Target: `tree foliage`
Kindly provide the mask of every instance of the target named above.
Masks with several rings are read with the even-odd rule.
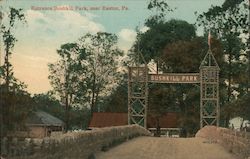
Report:
[[[239,35],[239,33],[248,33],[248,24],[249,26],[248,17],[248,2],[244,0],[238,0],[240,1],[232,0],[225,0],[225,2],[221,5],[223,6],[212,6],[208,11],[203,13],[203,14],[198,15],[197,22],[198,25],[202,25],[204,28],[204,30],[208,30],[210,29],[213,33],[214,34],[219,36],[222,37],[229,34]]]
[[[128,88],[127,84],[126,77],[121,78],[123,79],[118,84],[118,85],[115,90],[113,90],[111,94],[108,96],[104,97],[103,102],[104,111],[107,112],[128,112]]]
[[[173,9],[171,9],[171,8],[168,4],[168,3],[163,0],[150,0],[150,1],[147,8],[152,12],[156,12],[154,14],[147,19],[146,18],[145,24],[146,26],[151,28],[152,27],[156,24],[160,23],[165,21],[165,18],[168,13],[173,11]]]
[[[195,29],[194,25],[190,24],[185,21],[181,20],[176,20],[172,19],[172,20],[165,22],[161,22],[156,24],[147,31],[144,33],[140,33],[137,35],[138,37],[133,47],[133,51],[136,52],[141,52],[145,59],[148,63],[151,59],[155,59],[156,62],[160,57],[165,46],[168,44],[175,42],[179,40],[187,40],[187,41],[195,37]]]
[[[98,103],[101,96],[109,95],[111,91],[117,83],[120,76],[120,74],[118,71],[119,62],[119,58],[124,54],[117,46],[117,36],[113,34],[103,32],[99,32],[95,35],[87,34],[79,39],[79,43],[82,48],[86,49],[87,54],[86,61],[85,70],[86,68],[85,78],[87,90],[89,97],[91,112],[91,114],[99,108]]]
[[[208,11],[198,15],[197,22],[198,26],[203,26],[205,31],[210,30],[213,34],[215,36],[220,39],[223,46],[223,51],[225,59],[224,58],[225,64],[221,66],[222,74],[222,78],[223,82],[227,89],[227,93],[222,95],[227,95],[226,101],[228,102],[223,101],[225,104],[222,110],[226,113],[225,120],[225,124],[227,127],[229,119],[233,116],[234,108],[230,106],[233,101],[237,99],[237,96],[239,97],[244,96],[247,92],[248,85],[250,80],[249,73],[247,75],[247,68],[249,72],[249,66],[247,66],[247,57],[249,59],[249,55],[247,55],[247,41],[249,41],[249,30],[248,28],[249,24],[248,13],[249,9],[249,5],[247,1],[243,0],[238,1],[234,0],[226,0],[221,6],[212,6]],[[234,95],[237,91],[238,95]]]
[[[21,87],[23,87],[23,83],[21,83],[14,77],[13,73],[13,69],[11,63],[8,61],[10,60],[13,49],[17,40],[15,37],[14,32],[16,26],[18,22],[19,21],[25,23],[25,17],[23,13],[22,14],[22,9],[17,9],[10,7],[8,12],[7,17],[5,16],[7,23],[3,23],[1,24],[0,33],[2,37],[3,41],[5,55],[4,53],[4,64],[5,65],[1,66],[0,76],[4,79],[4,83],[6,91],[8,92],[11,88],[15,89],[18,84]]]
[[[118,49],[117,44],[117,39],[116,35],[111,34],[103,32],[99,32],[93,35],[89,33],[83,36],[75,43],[69,43],[62,45],[60,49],[56,51],[59,54],[60,58],[56,63],[49,64],[49,68],[50,72],[49,78],[53,87],[53,89],[60,97],[65,106],[66,111],[65,118],[66,125],[70,124],[69,123],[69,109],[72,107],[87,107],[91,109],[91,114],[98,109],[101,97],[109,94],[114,87],[119,76],[118,68],[119,62],[119,58],[123,53]]]
[[[190,73],[199,72],[199,67],[208,50],[206,39],[207,38],[201,37],[196,37],[187,41],[185,40],[180,40],[170,44],[166,45],[160,58],[165,62],[161,65],[165,66],[162,68],[164,72],[187,73]],[[220,66],[224,64],[224,60],[222,47],[220,42],[216,39],[212,38],[211,43],[212,46],[211,50],[217,61],[217,62]]]
[[[85,73],[83,68],[85,67],[84,65],[84,61],[86,57],[85,50],[80,48],[79,44],[73,43],[66,43],[68,44],[63,44],[59,50],[57,50],[58,56],[59,54],[60,58],[57,62],[53,64],[49,64],[50,75],[49,76],[50,82],[53,88],[54,92],[60,97],[62,102],[65,107],[65,117],[66,131],[68,130],[69,124],[69,115],[70,107],[80,105],[78,104],[83,104],[85,99],[84,96],[86,91],[84,82],[84,78],[82,76],[83,73]]]

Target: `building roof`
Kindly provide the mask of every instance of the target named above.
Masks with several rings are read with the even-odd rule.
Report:
[[[127,125],[128,123],[128,117],[127,113],[119,113],[103,112],[94,112],[90,122],[89,127],[105,127],[116,126]]]
[[[35,111],[37,112],[33,112],[28,118],[26,122],[27,125],[38,125],[55,126],[63,126],[64,124],[64,122],[57,118],[43,111]]]
[[[94,112],[90,122],[89,127],[95,128],[94,127],[98,128],[105,127],[116,126],[127,125],[128,123],[128,114],[126,113],[120,113],[102,112]],[[160,127],[163,128],[174,128],[178,127],[177,124],[178,117],[178,113],[166,113],[159,119]],[[148,118],[147,125],[148,128],[155,128],[156,126],[156,119],[152,117],[149,116]]]

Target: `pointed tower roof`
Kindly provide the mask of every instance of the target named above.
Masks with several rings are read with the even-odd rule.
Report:
[[[205,68],[215,68],[219,70],[220,69],[216,60],[213,54],[212,55],[211,46],[211,34],[209,29],[208,38],[208,51],[203,60],[201,63],[200,67],[199,67],[200,69]]]
[[[212,53],[211,49],[209,47],[209,49],[202,62],[201,63],[200,67],[199,67],[200,69],[204,68],[209,67],[220,69],[216,60],[213,54]]]

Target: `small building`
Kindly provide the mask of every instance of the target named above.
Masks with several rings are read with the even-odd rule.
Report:
[[[104,112],[94,112],[89,125],[89,128],[99,128],[106,127],[117,126],[128,125],[128,114],[126,113],[120,113]]]
[[[50,136],[52,132],[62,132],[64,129],[64,122],[57,118],[43,111],[37,111],[33,113],[27,118],[27,119],[25,123],[26,127],[27,131],[26,129],[25,137],[32,138],[41,138],[48,137]]]
[[[89,125],[89,128],[100,128],[105,127],[118,126],[127,125],[128,123],[128,114],[126,113],[121,113],[101,112],[94,112]],[[178,113],[172,112],[168,112],[159,118],[159,124],[161,131],[164,135],[167,134],[175,134],[179,134],[181,130],[178,126]],[[155,132],[156,132],[157,122],[155,118],[150,116],[148,116],[147,121],[147,127],[150,131]]]
[[[62,132],[64,129],[64,122],[57,118],[43,111],[35,111],[30,114],[24,122],[25,127],[19,127],[16,131],[12,132],[8,132],[8,136],[24,138],[42,138],[51,136],[52,133],[62,133]]]
[[[94,112],[89,125],[89,128],[98,128],[114,126],[118,126],[127,125],[128,123],[128,114],[126,113],[122,113],[104,112]],[[174,128],[178,127],[178,113],[172,112],[168,112],[159,118],[159,126],[162,128]],[[156,128],[157,123],[155,118],[151,116],[148,116],[147,121],[147,127],[150,128]]]

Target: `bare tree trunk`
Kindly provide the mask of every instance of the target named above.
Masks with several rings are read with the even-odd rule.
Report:
[[[10,73],[9,66],[10,68],[9,61],[9,53],[10,55],[9,50],[9,42],[8,44],[7,42],[6,47],[5,62],[4,62],[6,66],[6,72],[5,81],[6,89],[6,93],[10,92],[9,91],[10,78],[9,75],[10,77]]]
[[[232,56],[231,49],[230,47],[229,60],[229,66],[228,70],[229,68],[228,79],[228,85],[227,96],[227,100],[228,104],[230,102],[231,94],[231,89],[232,73]],[[230,109],[226,116],[225,126],[228,127],[229,125],[229,121],[231,117],[231,112],[229,111],[231,111]]]
[[[9,89],[10,83],[10,68],[9,59],[10,51],[9,53],[10,46],[8,42],[6,44],[5,54],[6,52],[4,61],[6,72],[5,77],[4,92],[7,98],[4,104],[5,114],[3,114],[5,123],[6,127],[7,126],[4,133],[4,137],[6,137],[9,130],[10,131],[11,131],[12,119],[11,108],[12,106],[10,100],[10,87]],[[12,141],[12,137],[10,136],[7,137],[7,142],[6,147],[7,153],[10,153],[10,144]]]
[[[100,88],[99,90],[100,87],[97,87],[95,99],[95,106],[98,106],[96,105],[99,97],[99,92]],[[98,113],[100,111],[98,107]]]
[[[91,117],[92,117],[94,112],[95,106],[96,102],[95,104],[95,99],[96,95],[95,97],[96,91],[95,92],[96,88],[96,75],[94,72],[94,74],[93,77],[94,75],[93,79],[92,92],[91,107]]]
[[[247,41],[248,41],[247,49],[248,47],[247,51],[248,55],[248,72],[247,87],[247,93],[250,94],[250,47],[249,42],[250,44],[250,39],[249,37]],[[250,35],[250,28],[248,28],[248,35]],[[250,20],[250,16],[248,16],[248,23]]]
[[[232,58],[230,53],[229,58],[229,66],[228,81],[228,91],[227,100],[229,103],[231,96],[231,83],[232,73],[231,75],[232,69]]]
[[[250,45],[248,45],[248,51],[247,50],[248,56],[248,73],[247,86],[247,92],[249,92],[250,94]],[[250,39],[248,37],[248,44],[250,43]],[[250,29],[248,29],[248,33],[250,34]],[[249,15],[249,19],[250,21],[250,17]]]
[[[66,94],[65,105],[65,131],[66,133],[69,129],[69,103],[68,100],[69,102],[68,98],[68,94]]]
[[[66,68],[65,75],[65,83],[66,81],[65,86],[66,89],[64,90],[66,91],[65,94],[65,131],[66,133],[69,129],[69,105],[70,107],[69,102],[69,93],[68,84],[69,76],[67,68]],[[67,65],[65,66],[67,67]]]

